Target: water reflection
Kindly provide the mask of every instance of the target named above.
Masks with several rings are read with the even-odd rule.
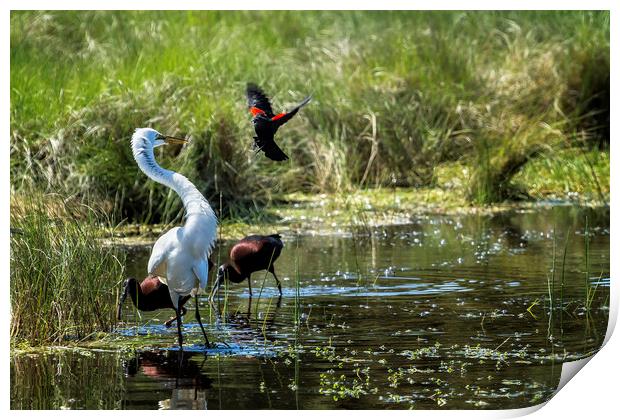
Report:
[[[278,332],[275,327],[275,322],[278,316],[279,311],[282,306],[282,296],[272,297],[266,299],[260,306],[260,298],[254,299],[248,294],[245,311],[241,310],[241,306],[237,308],[234,312],[222,313],[222,304],[218,301],[215,306],[215,313],[218,319],[218,323],[228,325],[231,334],[233,334],[236,342],[254,342],[258,339],[262,339],[273,342],[277,337],[273,335]]]
[[[161,409],[207,409],[206,389],[211,388],[212,380],[203,373],[202,369],[207,359],[206,354],[200,364],[183,352],[175,351],[144,351],[138,353],[124,363],[125,373],[128,378],[128,386],[131,387],[131,379],[136,377],[138,373],[156,382],[158,386],[170,390],[170,397],[159,401],[157,406]]]

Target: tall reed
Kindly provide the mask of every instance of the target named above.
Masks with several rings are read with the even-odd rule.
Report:
[[[58,195],[35,195],[11,202],[11,275],[10,282],[11,324],[10,333],[14,342],[26,341],[33,345],[84,338],[97,331],[108,331],[115,325],[115,306],[120,283],[123,279],[124,265],[124,252],[102,244],[100,239],[107,233],[97,218],[105,219],[102,214],[85,205],[73,204]]]
[[[567,230],[562,259],[562,269],[560,279],[560,304],[559,308],[560,318],[560,331],[563,335],[563,323],[564,301],[564,291],[566,272],[566,259],[567,255],[570,236],[570,230]]]
[[[594,287],[591,286],[590,259],[590,234],[589,227],[588,218],[586,215],[585,220],[584,242],[585,254],[585,267],[584,290],[584,306],[586,311],[590,311],[592,303],[602,275],[603,274],[599,275],[599,278]]]
[[[294,322],[296,334],[299,332],[299,328],[301,321],[301,280],[299,268],[299,239],[297,236],[296,240],[295,261],[295,287],[294,310]]]

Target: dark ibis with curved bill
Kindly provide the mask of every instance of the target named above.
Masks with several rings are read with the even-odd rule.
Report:
[[[282,296],[282,291],[281,284],[275,272],[274,263],[279,257],[284,246],[280,234],[266,235],[251,235],[244,238],[238,242],[231,248],[229,256],[229,261],[219,267],[216,279],[211,293],[209,299],[213,299],[217,293],[221,285],[227,280],[233,283],[240,283],[247,279],[250,297],[252,295],[251,280],[251,274],[261,270],[266,270],[271,273],[276,281],[280,296]]]
[[[148,276],[142,282],[138,282],[135,278],[128,278],[124,283],[124,289],[117,307],[117,319],[121,321],[122,315],[122,306],[129,295],[135,307],[141,311],[152,311],[164,309],[170,309],[175,310],[175,306],[171,299],[168,286],[159,280],[158,276]],[[191,295],[187,295],[180,298],[180,316],[184,316],[188,310],[184,306],[186,302],[190,299]],[[178,320],[176,315],[169,319],[163,324],[169,328],[175,320]],[[215,264],[208,258],[208,269],[210,272]]]

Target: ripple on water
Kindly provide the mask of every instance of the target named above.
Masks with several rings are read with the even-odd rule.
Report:
[[[445,281],[441,283],[431,283],[427,282],[415,283],[404,283],[392,285],[380,285],[368,286],[364,285],[338,286],[307,286],[303,288],[301,293],[303,297],[314,296],[353,296],[362,297],[395,296],[432,295],[453,292],[465,292],[474,290],[458,282],[454,281]],[[401,280],[405,279],[408,280],[413,278],[379,276],[378,279]]]
[[[192,343],[184,344],[183,351],[189,353],[214,354],[234,356],[274,357],[277,353],[279,347],[271,344],[268,347],[263,344],[242,340],[234,340],[234,338],[224,343],[211,343],[215,346],[211,348],[207,348],[202,344],[194,344]],[[148,336],[168,335],[176,337],[177,332],[176,328],[167,328],[163,325],[151,324],[147,324],[137,327],[118,328],[114,331],[120,335],[125,337]],[[199,336],[199,325],[196,323],[184,323],[184,334],[192,333],[196,336]],[[179,351],[179,345],[171,346],[163,343],[161,346],[151,346],[159,350],[164,350]]]

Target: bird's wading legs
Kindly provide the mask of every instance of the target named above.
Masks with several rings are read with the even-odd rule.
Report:
[[[182,320],[181,319],[181,307],[182,309],[181,301],[182,297],[180,296],[179,296],[176,309],[177,317],[177,322],[178,338],[180,350],[183,351],[183,339],[181,329]]]
[[[198,322],[202,331],[203,335],[205,339],[205,347],[207,348],[211,347],[211,346],[207,337],[205,330],[201,321],[201,317],[199,311],[199,304],[198,297],[196,294],[195,299],[195,303],[196,309],[195,307],[196,312],[195,315]]]
[[[248,283],[249,291],[249,295],[252,296],[251,278],[251,273],[249,276],[248,274]]]
[[[275,271],[273,267],[272,266],[270,271],[274,277],[276,281],[279,292],[279,295],[281,298],[282,294],[281,284],[278,278],[275,273]]]

